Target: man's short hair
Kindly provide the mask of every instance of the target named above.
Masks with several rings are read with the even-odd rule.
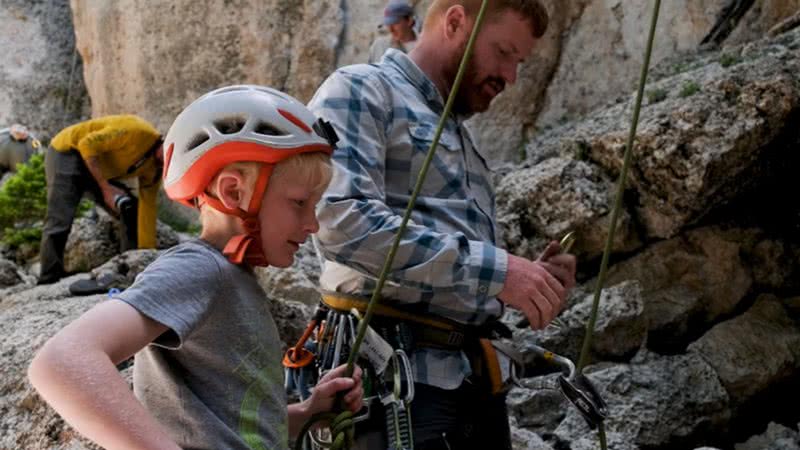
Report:
[[[549,23],[549,16],[546,9],[539,0],[490,0],[487,5],[486,13],[486,18],[490,19],[491,17],[507,10],[511,10],[530,20],[532,35],[537,38],[542,37],[546,31]],[[462,5],[468,16],[473,17],[477,16],[481,6],[482,0],[434,0],[427,13],[427,17],[432,18],[442,15],[448,9],[455,5]],[[435,21],[426,19],[426,23],[431,23]]]

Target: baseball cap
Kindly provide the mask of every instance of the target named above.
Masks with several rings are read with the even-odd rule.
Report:
[[[23,141],[27,139],[29,135],[28,129],[23,125],[16,123],[11,125],[9,129],[9,133],[15,140],[19,141]]]
[[[384,14],[382,26],[386,26],[394,24],[404,17],[413,16],[414,12],[414,8],[404,0],[390,0],[384,10]]]

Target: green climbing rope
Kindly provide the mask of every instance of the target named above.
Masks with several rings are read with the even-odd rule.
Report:
[[[580,374],[588,361],[593,338],[593,333],[596,323],[600,298],[605,279],[609,259],[616,229],[617,222],[622,206],[622,201],[628,172],[632,158],[633,149],[644,90],[646,83],[660,6],[660,0],[655,0],[655,4],[650,25],[649,35],[645,51],[632,118],[631,125],[624,156],[624,162],[619,176],[615,200],[599,273],[595,288],[592,307],[589,319],[586,326],[586,333],[576,369]],[[604,427],[602,423],[598,426],[598,432],[601,448],[605,450],[607,447]]]
[[[482,24],[488,0],[483,0],[468,41],[467,47],[461,60],[457,74],[449,94],[432,142],[428,150],[401,222],[389,252],[386,257],[374,291],[367,307],[364,317],[360,322],[357,334],[348,358],[345,376],[350,377],[353,372],[356,358],[361,344],[364,338],[375,307],[379,302],[382,290],[389,273],[402,237],[406,229],[437,147],[446,122],[451,113],[455,98],[461,84],[479,30]],[[331,450],[338,450],[352,447],[353,440],[352,415],[348,410],[338,414],[331,412],[314,415],[304,426],[299,435],[295,448],[301,450],[303,441],[306,434],[315,424],[321,421],[329,421],[333,439]],[[337,409],[343,409],[341,403]]]

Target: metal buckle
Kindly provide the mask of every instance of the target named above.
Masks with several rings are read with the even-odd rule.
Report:
[[[450,331],[447,340],[448,345],[456,346],[460,346],[464,343],[465,334],[459,331]]]
[[[338,136],[334,128],[329,122],[324,120],[320,118],[313,125],[313,130],[321,137],[327,140],[330,145],[335,148],[336,144],[339,140]]]

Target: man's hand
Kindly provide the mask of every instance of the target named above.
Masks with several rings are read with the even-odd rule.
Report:
[[[533,329],[541,329],[548,325],[563,308],[568,292],[575,285],[575,256],[568,254],[561,254],[560,245],[555,241],[550,243],[542,254],[535,262],[512,255],[508,255],[508,266],[505,284],[502,291],[498,294],[498,298],[506,304],[519,310],[525,315]]]

